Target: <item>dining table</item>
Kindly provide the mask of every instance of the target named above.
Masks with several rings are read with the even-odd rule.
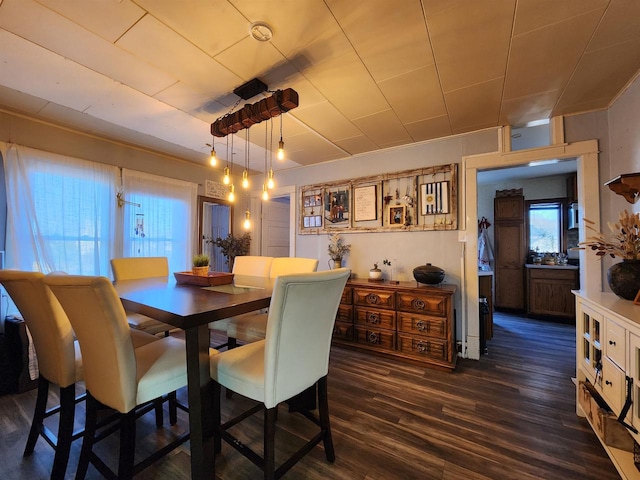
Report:
[[[205,286],[177,283],[173,277],[152,278],[114,282],[114,286],[126,310],[146,315],[184,331],[187,368],[191,462],[191,479],[215,479],[215,461],[213,407],[213,391],[209,365],[210,343],[209,323],[268,307],[270,303],[274,279],[235,275],[231,284]]]

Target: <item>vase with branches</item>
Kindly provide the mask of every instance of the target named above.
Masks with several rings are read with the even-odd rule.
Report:
[[[246,255],[250,252],[251,237],[249,232],[247,232],[242,235],[237,237],[232,235],[231,233],[224,238],[218,237],[212,241],[213,244],[221,249],[222,254],[227,258],[226,262],[229,266],[229,271],[233,271],[233,264],[236,256]]]
[[[344,257],[350,250],[351,244],[345,244],[343,240],[337,232],[329,236],[328,253],[331,260],[333,260],[334,264],[333,268],[342,268],[342,261]]]

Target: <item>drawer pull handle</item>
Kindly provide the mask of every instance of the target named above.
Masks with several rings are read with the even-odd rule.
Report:
[[[428,332],[429,330],[429,322],[426,322],[421,320],[416,323],[416,329],[422,332]]]
[[[379,324],[380,322],[380,317],[378,313],[369,312],[367,316],[367,322],[373,324]]]
[[[605,382],[606,385],[612,386],[613,384],[613,383],[607,380]]]
[[[379,296],[373,293],[371,293],[366,296],[365,301],[369,304],[379,304]]]
[[[425,310],[426,306],[426,304],[424,300],[420,299],[415,299],[412,301],[412,305],[415,310],[419,310],[421,311]]]
[[[429,350],[429,343],[418,342],[416,345],[416,350],[420,353],[427,353]]]
[[[616,342],[615,341],[611,341],[610,339],[609,344],[610,345],[615,346],[616,344]]]
[[[367,339],[368,343],[378,344],[380,343],[380,339],[378,334],[375,332],[368,332]]]

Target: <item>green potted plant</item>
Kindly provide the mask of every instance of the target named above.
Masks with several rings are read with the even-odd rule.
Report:
[[[229,271],[233,271],[233,264],[236,256],[247,255],[250,250],[251,237],[249,232],[247,232],[238,237],[234,237],[232,234],[228,234],[226,238],[217,237],[213,242],[216,246],[220,248],[222,253],[227,259],[227,263],[229,266]]]
[[[210,258],[207,254],[195,254],[192,259],[192,273],[195,275],[204,276],[208,274]]]

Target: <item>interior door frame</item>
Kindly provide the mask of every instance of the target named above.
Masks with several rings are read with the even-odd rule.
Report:
[[[296,193],[296,185],[277,187],[270,192],[270,198],[277,198],[288,197],[289,201],[289,257],[295,257],[296,255]],[[262,203],[260,203],[260,226],[258,231],[260,232],[260,255],[263,254],[264,225],[262,211]]]
[[[478,307],[479,289],[477,270],[477,172],[483,170],[527,165],[546,160],[577,158],[577,168],[578,203],[584,217],[595,222],[594,228],[600,231],[600,191],[598,171],[598,140],[589,140],[569,144],[565,143],[539,148],[517,151],[502,151],[462,157],[462,163],[461,190],[464,194],[461,216],[463,224],[459,232],[459,240],[463,245],[463,268],[461,284],[463,294],[461,299],[463,315],[462,324],[462,357],[480,359],[479,311]],[[582,291],[593,292],[602,291],[602,268],[595,255],[586,256],[584,251],[580,251],[580,285]],[[584,225],[582,222],[579,226],[579,242],[584,241],[586,237]],[[506,126],[501,134],[511,131]],[[588,198],[584,192],[589,192]]]

